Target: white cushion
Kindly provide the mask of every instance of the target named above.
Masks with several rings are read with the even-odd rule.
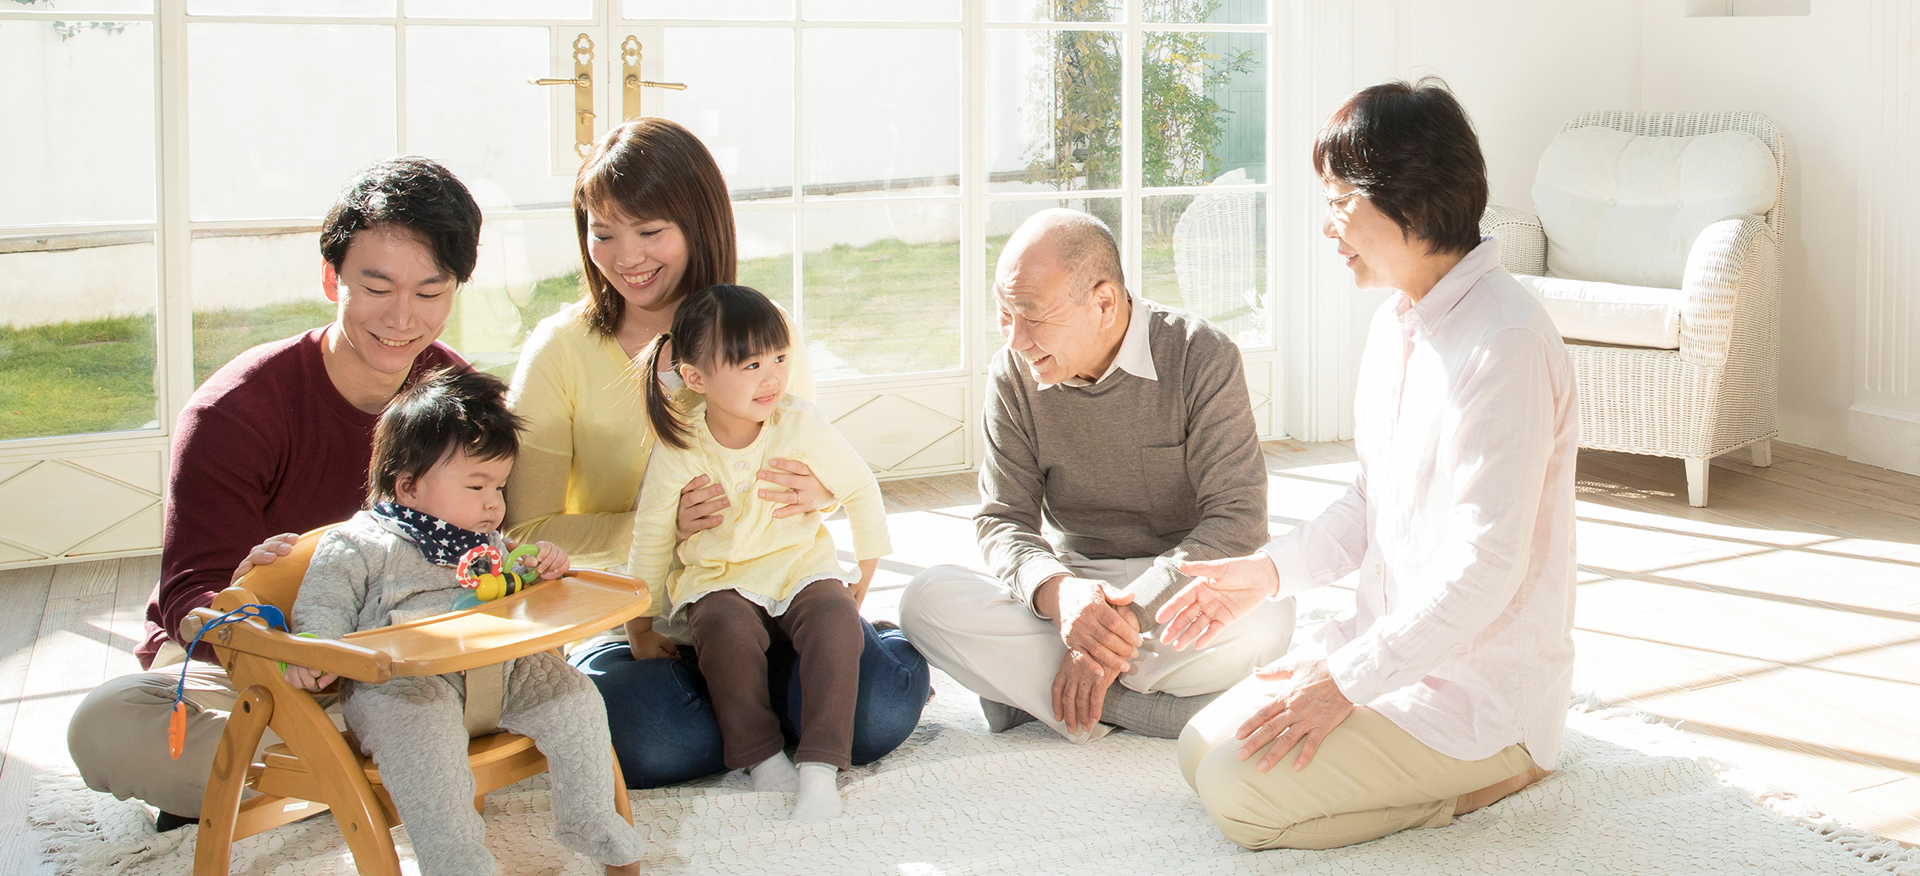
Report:
[[[1685,295],[1681,290],[1524,275],[1514,275],[1520,284],[1540,300],[1562,337],[1567,339],[1657,349],[1679,349]]]
[[[1773,208],[1778,192],[1777,166],[1765,142],[1744,131],[1725,131],[1691,137],[1642,136],[1591,125],[1559,134],[1542,156],[1532,193],[1548,243],[1547,275],[1657,288],[1679,288],[1691,248],[1705,226],[1730,216],[1765,213]]]

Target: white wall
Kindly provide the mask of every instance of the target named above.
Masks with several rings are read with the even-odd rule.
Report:
[[[1303,30],[1294,48],[1317,56],[1294,66],[1291,99],[1301,102],[1288,138],[1309,140],[1339,94],[1387,78],[1439,74],[1447,80],[1475,120],[1487,156],[1493,203],[1531,210],[1530,187],[1539,156],[1564,121],[1590,110],[1756,110],[1772,116],[1787,132],[1789,155],[1779,424],[1782,440],[1901,470],[1920,471],[1920,287],[1901,279],[1915,273],[1907,253],[1920,243],[1920,179],[1911,170],[1920,138],[1920,98],[1915,97],[1920,8],[1905,0],[1821,0],[1809,15],[1688,18],[1679,0],[1321,0],[1293,16]],[[1292,309],[1291,343],[1325,348],[1329,332],[1342,349],[1291,360],[1309,376],[1294,382],[1313,396],[1290,410],[1289,433],[1304,438],[1346,437],[1351,422],[1326,415],[1329,397],[1348,404],[1368,310],[1380,299],[1325,268],[1317,227],[1288,234],[1290,255],[1313,263],[1296,284],[1300,298],[1321,303]],[[1301,198],[1292,214],[1300,226],[1310,205]],[[1351,303],[1349,312],[1328,312],[1332,299]]]
[[[1439,75],[1448,81],[1475,123],[1488,164],[1491,203],[1532,211],[1531,186],[1539,156],[1565,121],[1592,110],[1632,109],[1640,102],[1640,4],[1635,0],[1593,0],[1579,3],[1532,0],[1425,0],[1401,5],[1407,45],[1403,52],[1404,76]]]
[[[1647,110],[1753,109],[1771,115],[1788,132],[1789,174],[1782,302],[1782,350],[1779,422],[1782,440],[1845,455],[1849,452],[1847,413],[1854,400],[1854,350],[1859,158],[1866,122],[1868,24],[1865,1],[1816,2],[1809,16],[1685,18],[1679,3],[1649,1],[1642,4],[1641,108]]]
[[[1488,161],[1491,203],[1532,210],[1531,184],[1539,156],[1564,121],[1593,109],[1633,109],[1639,103],[1641,10],[1636,0],[1293,0],[1294,51],[1311,57],[1294,58],[1288,99],[1296,102],[1280,145],[1281,179],[1296,187],[1285,214],[1297,231],[1287,232],[1283,253],[1294,262],[1282,271],[1295,296],[1287,302],[1290,387],[1286,432],[1307,441],[1350,437],[1354,371],[1371,317],[1387,293],[1357,289],[1319,230],[1325,211],[1307,158],[1313,138],[1329,113],[1353,91],[1393,78],[1444,77],[1473,119]]]

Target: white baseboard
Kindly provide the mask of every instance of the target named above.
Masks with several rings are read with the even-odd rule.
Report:
[[[1920,475],[1920,418],[1908,414],[1856,405],[1850,409],[1848,418],[1849,436],[1847,455],[1849,459],[1910,474]]]

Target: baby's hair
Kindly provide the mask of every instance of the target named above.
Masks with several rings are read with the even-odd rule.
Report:
[[[445,368],[426,374],[388,403],[376,426],[369,475],[369,504],[396,498],[401,480],[416,480],[460,449],[477,458],[488,460],[516,456],[522,420],[505,405],[506,385],[496,376],[476,370]]]
[[[658,439],[678,449],[689,448],[689,425],[680,419],[657,376],[662,350],[670,340],[674,350],[671,365],[689,364],[698,369],[709,369],[714,365],[734,365],[773,350],[786,349],[791,343],[785,316],[764,294],[745,286],[718,284],[691,293],[680,303],[669,331],[656,338],[640,358],[646,363],[645,385],[648,416]]]

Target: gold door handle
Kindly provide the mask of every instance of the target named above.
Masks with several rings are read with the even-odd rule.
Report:
[[[634,119],[642,116],[642,88],[656,88],[684,92],[688,87],[685,83],[656,81],[641,78],[642,45],[635,35],[627,35],[621,45],[624,90],[623,99],[623,119]]]
[[[625,88],[630,89],[635,89],[643,87],[647,87],[678,91],[685,91],[688,87],[685,83],[671,82],[663,82],[639,79],[633,76],[628,76],[625,81]]]
[[[576,75],[572,78],[528,78],[527,83],[538,86],[566,85],[575,86],[575,151],[584,158],[592,146],[594,138],[594,120],[597,116],[593,111],[592,67],[594,43],[588,34],[580,33],[572,43],[574,67]]]

